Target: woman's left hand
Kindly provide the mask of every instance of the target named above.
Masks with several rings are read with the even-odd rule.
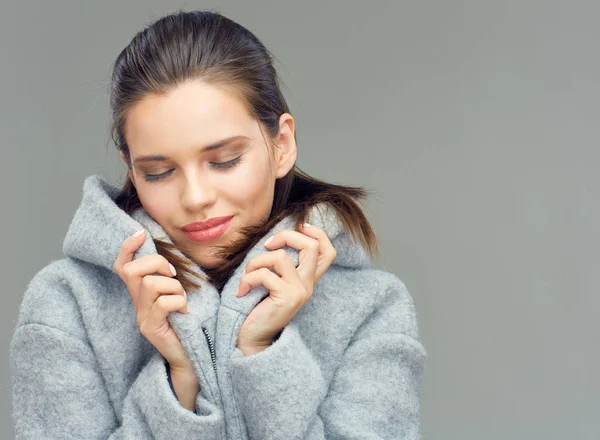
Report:
[[[244,355],[249,355],[263,350],[271,345],[276,335],[284,328],[311,297],[314,285],[335,259],[337,253],[325,232],[317,226],[305,224],[301,231],[283,230],[275,234],[264,245],[272,251],[258,255],[250,260],[241,279],[237,295],[239,297],[244,296],[255,286],[263,284],[270,294],[258,304],[245,319],[238,334],[237,345]],[[287,253],[281,248],[286,245],[299,250],[299,263],[297,267]],[[268,270],[271,266],[275,271]]]

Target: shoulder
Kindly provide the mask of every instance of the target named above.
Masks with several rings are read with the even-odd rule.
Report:
[[[421,355],[426,356],[426,352],[422,344],[419,327],[419,322],[413,299],[408,289],[403,281],[393,273],[383,270],[369,268],[347,274],[346,282],[359,287],[352,291],[355,297],[352,301],[353,317],[355,324],[352,340],[369,339],[382,337],[387,338],[394,334],[413,348]]]
[[[310,311],[314,313],[323,313],[336,316],[334,320],[340,320],[349,327],[358,326],[376,314],[384,313],[399,319],[404,323],[403,328],[410,336],[416,337],[418,333],[416,326],[416,317],[413,299],[404,282],[393,273],[383,270],[372,268],[352,268],[336,266],[331,266],[317,282],[311,301]]]
[[[413,298],[406,285],[395,273],[370,267],[357,270],[343,270],[343,276],[338,277],[337,286],[344,285],[343,289],[353,293],[352,306],[361,311],[360,323],[381,317],[394,324],[393,330],[398,331],[416,340],[420,340],[417,314]]]
[[[62,330],[75,336],[84,337],[85,332],[80,310],[78,298],[75,293],[82,289],[77,288],[77,284],[95,282],[90,277],[90,268],[86,267],[87,263],[82,262],[67,257],[53,261],[35,273],[27,284],[20,305],[16,327],[29,324],[38,324],[45,325]]]
[[[379,285],[378,298],[372,314],[369,318],[373,321],[384,321],[389,324],[385,327],[391,332],[398,332],[420,343],[419,327],[417,315],[413,298],[406,285],[399,277],[392,273],[381,270],[376,270],[376,276],[379,280]]]
[[[394,274],[390,272],[370,267],[362,268],[355,268],[335,266],[331,266],[323,275],[318,282],[320,286],[331,289],[352,293],[351,297],[357,302],[363,303],[366,306],[370,306],[374,307],[383,302],[396,299],[410,303],[412,303],[412,299],[405,284]]]
[[[300,309],[295,318],[304,339],[314,353],[330,353],[332,358],[336,358],[336,353],[340,355],[350,345],[358,341],[367,341],[378,340],[384,341],[394,340],[411,345],[421,356],[425,354],[419,333],[419,328],[413,300],[404,282],[393,273],[383,270],[371,268],[355,268],[331,266],[316,283],[311,299]]]

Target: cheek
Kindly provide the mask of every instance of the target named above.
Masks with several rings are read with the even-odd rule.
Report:
[[[176,212],[177,198],[173,196],[168,186],[164,186],[163,188],[145,188],[138,192],[139,197],[142,204],[151,217],[160,222],[168,217],[170,212]]]
[[[238,205],[251,206],[264,204],[264,200],[269,200],[271,189],[274,185],[274,178],[271,178],[268,166],[264,161],[253,158],[253,159],[241,164],[238,170],[229,176],[223,176],[221,188],[228,194],[228,198],[236,201]]]

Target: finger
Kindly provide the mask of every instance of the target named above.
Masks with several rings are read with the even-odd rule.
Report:
[[[139,294],[138,290],[139,290],[142,278],[147,275],[158,273],[157,274],[169,277],[173,277],[175,273],[174,267],[172,270],[171,265],[166,258],[158,254],[150,254],[124,264],[122,271],[122,277],[127,285],[130,292],[133,298],[134,302],[137,302]]]
[[[140,235],[134,234],[123,241],[120,250],[116,259],[113,265],[115,272],[121,276],[121,271],[124,265],[128,262],[132,261],[133,255],[138,248],[144,243],[146,234],[143,228]]]
[[[281,249],[260,254],[249,261],[246,267],[244,274],[246,274],[262,267],[273,267],[276,273],[281,277],[288,282],[292,282],[299,277],[298,276],[294,263],[287,253],[282,249]]]
[[[123,273],[128,277],[141,277],[146,275],[158,273],[162,275],[171,277],[175,276],[175,269],[171,269],[171,265],[165,257],[159,254],[149,254],[151,255],[146,255],[126,263],[123,267]]]
[[[306,286],[314,284],[315,277],[320,245],[318,240],[298,231],[286,230],[282,230],[274,235],[271,241],[264,245],[272,250],[286,245],[299,250],[299,263],[296,270]]]
[[[183,311],[184,313],[187,309],[187,297],[181,284],[178,280],[158,275],[145,275],[142,279],[137,302],[137,311],[138,315],[145,315],[150,311],[153,305],[161,295],[182,295],[186,300],[186,307]]]
[[[143,333],[151,332],[156,330],[155,326],[156,326],[164,320],[171,311],[177,311],[183,308],[185,301],[182,296],[170,296],[166,295],[158,298],[156,302],[153,305],[149,312],[139,324],[141,331],[143,328]]]
[[[269,292],[281,292],[286,285],[286,283],[276,274],[266,268],[260,268],[243,276],[240,285],[239,293],[235,295],[240,297],[246,295],[254,286],[263,285]]]
[[[316,280],[318,280],[325,271],[333,262],[337,256],[337,252],[325,231],[320,227],[313,225],[309,225],[305,223],[301,228],[301,232],[316,239],[319,243],[319,249],[316,272]]]

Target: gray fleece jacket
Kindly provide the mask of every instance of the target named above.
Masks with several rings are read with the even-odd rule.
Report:
[[[167,317],[193,363],[201,385],[194,412],[182,407],[170,387],[164,358],[139,331],[130,293],[112,267],[123,241],[143,226],[149,233],[133,259],[157,252],[151,236],[171,242],[163,229],[141,207],[129,216],[113,202],[119,190],[97,174],[84,179],[83,197],[62,244],[65,258],[53,261],[36,273],[26,287],[10,348],[14,419],[16,439],[233,439],[272,440],[311,439],[420,439],[419,389],[427,355],[420,340],[413,301],[404,284],[392,273],[371,268],[367,253],[343,229],[332,211],[322,204],[313,208],[307,221],[325,229],[337,252],[337,258],[315,285],[312,296],[268,349],[245,357],[236,346],[237,333],[249,311],[269,293],[264,286],[254,287],[246,297],[234,296],[249,259],[267,250],[263,243],[276,231],[294,228],[290,216],[275,226],[249,253],[219,294],[216,288],[198,277],[193,279],[203,287],[188,292],[189,314],[173,312]],[[297,265],[298,250],[285,246],[286,251]]]

